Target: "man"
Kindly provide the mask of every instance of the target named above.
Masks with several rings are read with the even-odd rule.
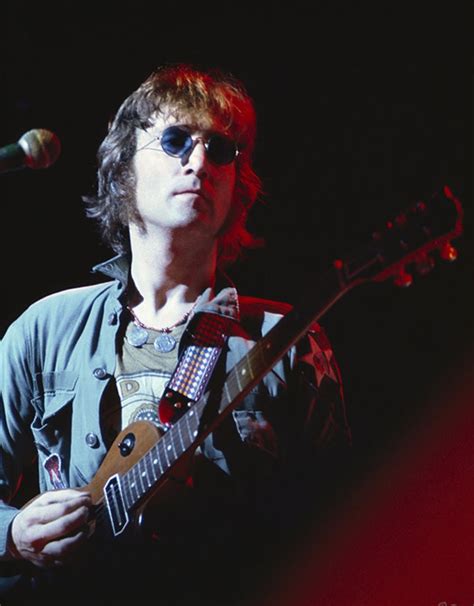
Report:
[[[284,356],[186,460],[166,496],[159,498],[140,541],[134,540],[117,549],[92,541],[90,521],[98,506],[90,485],[118,433],[135,421],[150,421],[163,432],[172,432],[182,401],[175,402],[169,419],[162,408],[163,396],[184,353],[191,345],[197,319],[206,316],[223,325],[228,339],[214,347],[216,363],[207,389],[218,405],[227,373],[289,308],[282,304],[239,296],[221,268],[238,257],[240,249],[253,243],[245,227],[247,213],[259,194],[261,184],[250,166],[255,137],[255,112],[248,94],[234,78],[181,65],[157,70],[122,104],[99,151],[98,196],[87,200],[89,216],[99,221],[104,238],[118,256],[95,268],[113,281],[55,294],[31,306],[8,330],[2,342],[1,373],[2,402],[0,484],[4,501],[1,510],[0,558],[28,569],[17,583],[16,594],[63,597],[72,586],[75,595],[90,597],[91,588],[99,578],[104,596],[143,595],[155,585],[157,573],[162,594],[207,599],[224,591],[229,604],[246,590],[235,582],[237,567],[258,578],[250,553],[275,534],[271,520],[279,520],[286,507],[279,482],[312,462],[301,459],[307,453],[327,450],[327,445],[347,443],[349,437],[338,374],[330,347],[318,325]],[[40,496],[20,509],[10,503],[24,467],[37,456]],[[136,434],[116,446],[124,458]],[[182,577],[195,582],[184,591]]]

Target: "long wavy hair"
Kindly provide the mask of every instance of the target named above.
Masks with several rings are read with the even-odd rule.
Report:
[[[151,126],[156,115],[169,108],[178,116],[193,119],[200,123],[205,119],[217,119],[237,142],[240,152],[236,159],[236,187],[229,217],[218,239],[218,263],[222,266],[235,261],[244,247],[257,246],[260,241],[252,236],[246,228],[247,213],[261,192],[261,181],[252,168],[252,156],[256,132],[256,117],[253,103],[241,82],[230,75],[216,70],[202,71],[188,65],[181,64],[157,69],[120,106],[98,151],[97,196],[84,196],[87,216],[97,221],[103,240],[117,253],[130,252],[128,227],[130,220],[140,225],[141,220],[136,205],[133,160],[136,150],[136,129],[145,129]]]

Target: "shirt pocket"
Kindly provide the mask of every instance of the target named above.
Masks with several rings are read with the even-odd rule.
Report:
[[[72,409],[72,403],[74,398],[74,394],[70,392],[63,392],[54,394],[47,394],[42,397],[44,408],[43,414],[36,414],[31,424],[31,428],[35,443],[44,452],[51,453],[66,439],[70,442]]]
[[[56,373],[44,373],[36,377],[38,388],[32,402],[36,412],[31,424],[31,430],[38,454],[39,464],[43,471],[44,480],[47,488],[55,487],[51,482],[51,472],[48,462],[57,460],[57,465],[62,474],[62,478],[66,486],[70,459],[72,434],[71,428],[73,404],[75,396],[76,374],[69,372],[58,372]]]

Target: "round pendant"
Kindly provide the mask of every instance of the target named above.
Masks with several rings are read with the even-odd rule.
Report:
[[[143,328],[135,324],[128,332],[126,336],[127,340],[129,344],[135,347],[141,347],[147,342],[148,338],[148,332]]]
[[[170,335],[165,333],[161,333],[154,341],[154,347],[158,352],[162,353],[166,353],[171,352],[175,348],[176,344],[176,340]]]

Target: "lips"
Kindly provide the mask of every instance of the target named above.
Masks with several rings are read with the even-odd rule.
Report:
[[[180,194],[191,194],[198,195],[208,201],[209,199],[208,195],[201,189],[185,189],[187,190],[182,190],[177,192],[178,196]]]

